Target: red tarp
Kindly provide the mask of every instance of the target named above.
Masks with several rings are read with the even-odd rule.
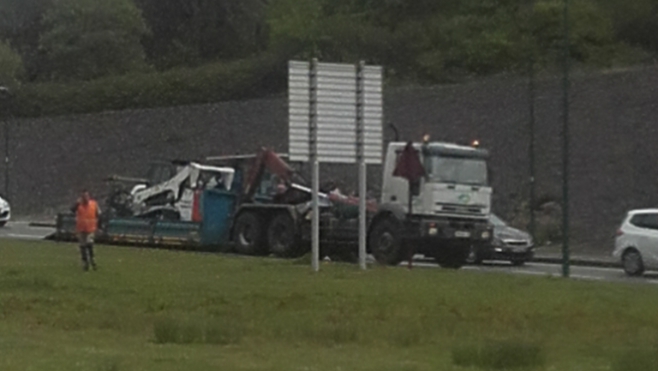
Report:
[[[416,182],[426,175],[424,167],[420,160],[419,151],[414,148],[412,142],[408,142],[398,158],[396,166],[393,173],[393,176],[406,178],[411,183]]]

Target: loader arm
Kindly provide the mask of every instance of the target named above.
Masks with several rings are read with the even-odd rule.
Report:
[[[167,192],[172,192],[174,196],[174,199],[179,199],[181,191],[181,187],[185,180],[192,174],[194,169],[192,166],[188,165],[178,172],[174,177],[167,181],[144,189],[137,192],[133,195],[134,201],[135,204],[139,204],[154,196]],[[196,179],[192,179],[193,182]]]
[[[282,179],[289,184],[291,183],[294,172],[294,170],[273,151],[269,149],[263,148],[254,159],[252,164],[249,169],[243,189],[243,193],[242,197],[244,201],[252,200],[257,188],[261,182],[265,171],[266,170]]]

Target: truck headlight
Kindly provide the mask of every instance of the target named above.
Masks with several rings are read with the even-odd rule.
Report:
[[[482,239],[489,239],[490,235],[490,232],[489,231],[486,231],[482,232],[482,236],[481,234]]]

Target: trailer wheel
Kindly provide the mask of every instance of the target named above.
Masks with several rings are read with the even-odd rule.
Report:
[[[295,257],[300,255],[300,248],[293,219],[286,213],[278,213],[271,221],[267,230],[267,240],[270,253],[271,253],[278,257]]]
[[[390,218],[386,218],[378,222],[373,228],[369,236],[368,240],[371,251],[378,263],[388,265],[397,265],[404,260],[404,248],[401,237],[400,224]]]
[[[246,212],[239,215],[235,223],[233,238],[234,239],[236,252],[246,255],[259,255],[263,254],[263,243],[262,223],[259,217],[254,213]]]

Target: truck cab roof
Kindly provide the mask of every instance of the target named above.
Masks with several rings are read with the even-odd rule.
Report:
[[[463,157],[476,158],[489,158],[489,153],[487,150],[469,146],[443,142],[430,142],[426,144],[417,142],[414,142],[413,145],[415,149],[426,151],[430,154],[439,155]],[[388,147],[401,152],[407,144],[404,142],[391,142]]]

